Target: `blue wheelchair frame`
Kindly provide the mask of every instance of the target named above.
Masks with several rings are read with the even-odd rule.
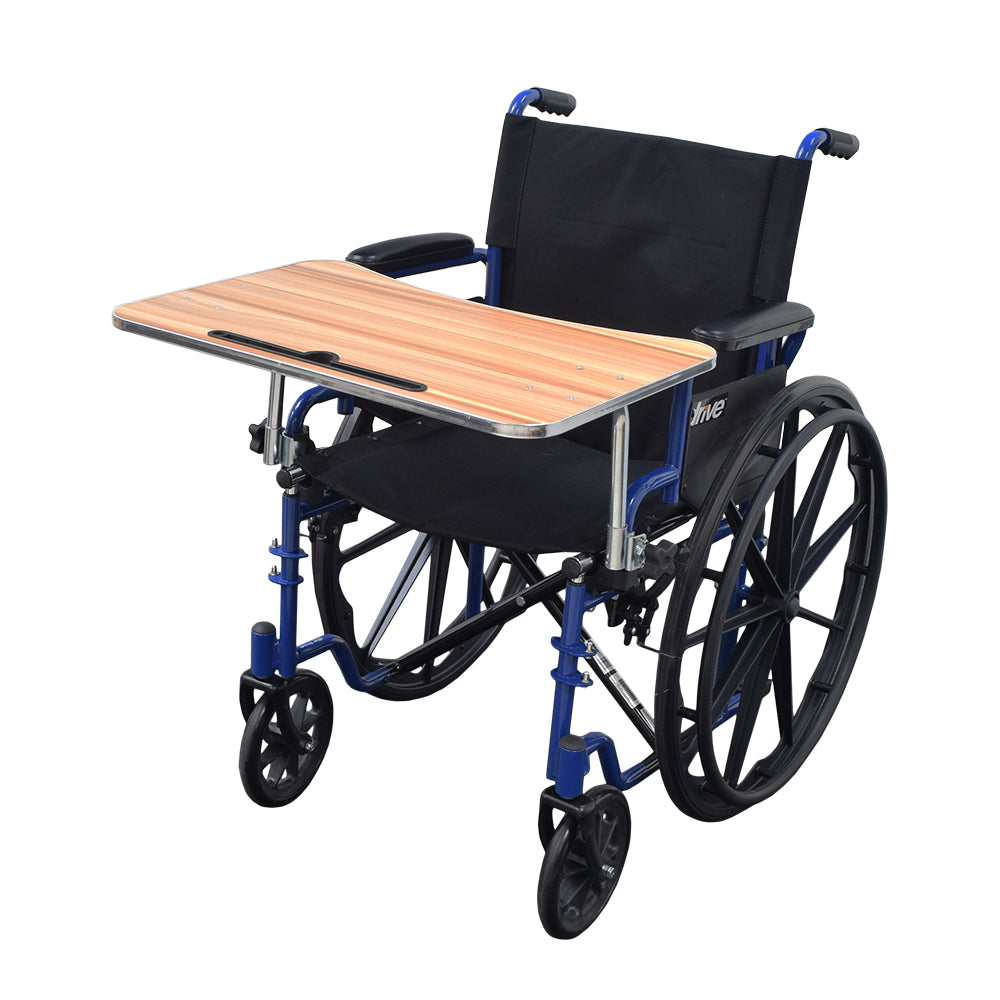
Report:
[[[623,772],[613,739],[602,732],[588,732],[582,738],[570,735],[575,691],[593,685],[589,670],[580,671],[580,659],[591,664],[650,747],[655,747],[653,718],[584,630],[583,614],[617,596],[614,591],[590,595],[581,573],[566,580],[564,603],[553,593],[538,597],[561,624],[560,635],[551,640],[559,661],[551,673],[555,686],[546,773],[560,801],[581,797],[592,754],[597,753],[605,782],[624,791],[659,770],[655,752]],[[382,685],[393,673],[387,666],[362,675],[344,638],[328,634],[297,644],[298,587],[303,581],[297,569],[307,554],[299,547],[301,524],[316,516],[352,504],[347,498],[334,496],[315,505],[301,501],[294,481],[287,483],[282,500],[281,535],[268,550],[280,560],[268,577],[281,588],[279,630],[260,622],[252,630],[250,672],[253,684],[266,690],[272,677],[292,678],[299,664],[330,650],[350,688],[367,692]],[[664,465],[627,484],[629,419],[627,407],[614,412],[612,423],[612,483],[607,558],[610,570],[630,569],[635,538],[633,526],[640,503],[649,494],[660,490],[664,504],[678,503],[686,445],[693,380],[674,387]],[[273,373],[263,456],[268,464],[281,464],[295,450],[282,448],[304,429],[306,415],[314,405],[336,399],[339,414],[351,414],[356,400],[349,394],[319,386],[304,391],[291,407],[286,428],[280,427],[284,376]],[[393,279],[479,262],[486,264],[485,303],[495,306],[499,303],[502,250],[491,246],[455,259],[388,273]],[[756,372],[793,361],[805,338],[805,329],[758,346]],[[484,546],[471,545],[465,619],[469,623],[483,612],[482,591]],[[815,130],[804,137],[795,158],[809,160],[829,137],[826,131]],[[517,116],[541,96],[538,89],[519,92],[508,111]],[[747,592],[745,563],[731,598],[730,612],[741,607]],[[517,565],[529,584],[543,585],[539,572],[528,559]],[[724,639],[719,663],[725,662],[737,638],[733,632]],[[738,693],[717,720],[717,725],[736,712]],[[731,533],[725,522],[716,533],[717,542]]]

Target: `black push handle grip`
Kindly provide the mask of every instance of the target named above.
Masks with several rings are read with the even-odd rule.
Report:
[[[568,117],[576,107],[576,99],[570,94],[562,92],[535,87],[534,89],[539,93],[539,97],[529,104],[543,112]]]
[[[851,134],[830,129],[824,128],[820,130],[827,133],[828,139],[819,145],[819,149],[825,154],[849,160],[859,149],[860,144],[858,138]]]

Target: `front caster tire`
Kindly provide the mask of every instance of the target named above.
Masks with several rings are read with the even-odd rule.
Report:
[[[325,755],[331,738],[333,719],[333,703],[328,687],[319,675],[303,669],[290,679],[276,696],[264,694],[248,714],[239,754],[239,770],[244,789],[251,800],[264,807],[284,806],[300,796],[315,776]],[[280,718],[283,710],[278,703],[278,698],[287,698],[290,720],[302,736],[302,740],[289,738],[282,730]]]
[[[547,933],[556,938],[569,939],[578,936],[594,922],[603,910],[617,885],[629,846],[631,825],[629,808],[624,795],[612,786],[597,786],[585,795],[594,802],[594,810],[580,819],[567,813],[548,842],[540,873],[537,898],[539,917]]]

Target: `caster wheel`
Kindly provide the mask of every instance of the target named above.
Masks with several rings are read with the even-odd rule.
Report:
[[[629,846],[631,822],[629,809],[624,795],[612,786],[604,785],[585,793],[595,804],[595,810],[581,820],[567,813],[549,840],[540,873],[537,900],[540,920],[547,933],[556,938],[569,939],[577,936],[589,927],[602,912],[618,882]],[[592,836],[592,854],[588,849],[585,838]]]
[[[283,806],[297,798],[312,781],[326,753],[332,732],[333,706],[329,690],[322,678],[312,672],[302,670],[289,680],[282,691],[288,697],[288,710],[293,723],[310,743],[305,750],[296,741],[293,745],[282,732],[278,708],[272,697],[266,695],[260,699],[248,714],[239,756],[239,771],[245,791],[254,802],[265,807]]]

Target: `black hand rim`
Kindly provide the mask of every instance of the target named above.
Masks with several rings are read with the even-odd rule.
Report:
[[[565,815],[548,844],[540,873],[538,891],[538,911],[543,927],[553,937],[564,939],[576,937],[593,924],[605,907],[618,883],[628,850],[631,827],[630,811],[624,795],[612,786],[599,786],[586,794],[595,801],[599,858],[601,863],[614,871],[595,872],[591,869],[579,824],[573,816]]]
[[[796,772],[818,741],[843,693],[864,636],[878,580],[885,530],[885,466],[877,439],[849,390],[833,380],[805,379],[782,392],[719,473],[710,503],[697,522],[690,543],[691,557],[676,587],[668,614],[657,681],[657,743],[664,783],[676,805],[688,814],[705,821],[725,819],[774,793]],[[792,592],[802,589],[802,574],[808,572],[807,581],[848,530],[850,537],[846,571],[833,619],[823,619],[804,608],[798,613],[831,632],[797,710],[791,711],[790,684],[782,684],[791,669],[787,622],[782,613]],[[689,632],[689,621],[717,524],[724,517],[736,528],[707,628]],[[847,442],[845,453],[855,485],[855,501],[829,529],[813,543],[817,492],[824,493],[837,460],[840,437]],[[761,701],[776,679],[775,701],[779,716],[780,743],[747,772],[740,771]],[[778,442],[782,445],[750,505],[741,511],[729,500],[742,469],[771,442]],[[725,764],[718,765],[712,722],[720,717],[717,710],[741,685],[748,682],[751,699],[739,707]],[[828,430],[829,440],[797,511],[793,511],[795,463],[805,444]],[[752,560],[766,586],[755,585],[756,597],[732,617],[728,615],[726,595],[732,592],[744,556]],[[695,711],[682,703],[680,674],[683,652],[698,635],[703,643]],[[758,557],[752,542],[755,527],[772,493],[786,532],[772,530],[766,558]],[[738,619],[744,630],[720,678],[715,677],[724,620],[729,627]],[[802,412],[814,417],[800,430],[797,424]],[[697,757],[704,774],[689,773]],[[794,563],[798,579],[788,576]],[[777,664],[777,672],[759,666]]]
[[[329,689],[321,677],[309,671],[299,671],[286,685],[293,722],[313,741],[314,747],[309,753],[301,753],[287,741],[279,726],[275,706],[268,695],[262,695],[248,716],[240,749],[239,770],[245,791],[254,802],[265,807],[283,806],[297,798],[313,780],[323,760],[331,739],[333,720],[333,704]]]

